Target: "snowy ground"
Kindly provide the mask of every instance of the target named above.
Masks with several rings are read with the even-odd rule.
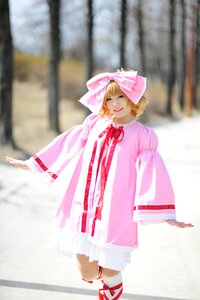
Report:
[[[159,151],[164,159],[172,179],[176,195],[178,219],[194,223],[195,227],[187,229],[177,229],[165,224],[158,225],[140,226],[140,249],[133,253],[132,262],[123,274],[124,282],[124,294],[122,299],[145,300],[164,300],[171,299],[200,300],[200,179],[200,117],[190,118],[178,122],[168,123],[163,126],[154,127],[159,137],[160,142]],[[96,292],[98,285],[90,285],[82,281],[76,267],[76,262],[57,253],[52,241],[54,236],[53,221],[55,211],[58,204],[58,196],[55,190],[48,190],[28,172],[21,171],[7,165],[0,165],[0,172],[0,300],[55,300],[97,299]]]

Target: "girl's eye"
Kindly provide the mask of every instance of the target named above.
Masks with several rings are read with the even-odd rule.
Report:
[[[119,98],[124,98],[124,95],[119,95]]]
[[[113,100],[111,98],[107,98],[106,101],[108,101]]]

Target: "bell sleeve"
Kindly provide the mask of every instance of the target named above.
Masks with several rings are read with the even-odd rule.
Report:
[[[133,220],[142,224],[155,223],[163,222],[168,219],[176,219],[175,206],[175,199],[173,190],[171,182],[169,175],[162,158],[157,150],[158,144],[158,140],[156,135],[152,129],[144,127],[139,140],[139,153],[137,159],[136,165],[137,169],[137,178],[136,193],[134,207]]]
[[[30,170],[40,179],[45,183],[49,185],[54,182],[57,178],[61,176],[63,172],[71,161],[75,160],[74,167],[79,159],[87,141],[88,135],[92,127],[98,118],[95,114],[91,114],[84,120],[83,124],[75,126],[58,136],[44,148],[34,155],[25,161]]]

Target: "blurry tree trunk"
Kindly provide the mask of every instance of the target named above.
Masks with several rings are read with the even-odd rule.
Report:
[[[138,43],[140,55],[140,59],[141,71],[144,76],[146,72],[146,64],[145,53],[144,38],[145,40],[144,28],[143,19],[144,21],[143,10],[143,2],[142,0],[138,0],[137,5],[137,14],[138,32]]]
[[[172,115],[172,101],[173,93],[176,77],[176,60],[175,41],[175,9],[176,1],[174,0],[170,0],[169,15],[169,26],[170,30],[169,41],[169,64],[168,83],[168,88],[167,107],[167,114]]]
[[[87,0],[87,37],[88,39],[86,52],[87,62],[87,80],[88,80],[93,76],[94,68],[94,50],[93,46],[94,42],[93,35],[94,21],[93,4],[93,0]],[[88,115],[92,112],[86,107],[85,109],[86,115]]]
[[[127,20],[127,0],[121,0],[121,17],[120,34],[120,67],[126,69],[126,36],[127,30],[126,26]]]
[[[195,32],[194,23],[194,7],[193,3],[190,3],[189,5],[190,17],[189,38],[189,42],[187,64],[187,95],[185,104],[186,112],[188,116],[192,116],[193,103],[194,97],[194,67],[195,62],[194,51],[194,30]]]
[[[49,61],[48,80],[49,102],[49,117],[50,129],[51,129],[59,133],[60,132],[59,119],[59,72],[60,50],[60,26],[59,28],[60,20],[60,4],[61,6],[60,0],[46,0],[48,1],[50,20],[50,40]]]
[[[198,109],[200,105],[199,101],[198,100],[198,87],[199,81],[200,63],[200,0],[198,0],[195,8],[196,24],[195,36],[194,53],[194,58],[195,56],[194,62],[195,60],[194,67],[194,90],[193,99],[194,107]]]
[[[186,54],[186,5],[185,0],[181,0],[180,3],[182,11],[182,16],[181,21],[182,19],[181,34],[181,66],[180,79],[180,83],[179,102],[182,110],[184,109],[185,97],[185,88],[186,70],[186,63],[187,59]]]
[[[87,0],[88,11],[87,20],[88,41],[87,56],[87,79],[90,79],[93,75],[94,67],[94,63],[93,46],[93,27],[94,23],[93,10],[93,0]]]
[[[12,120],[12,88],[13,68],[12,45],[11,27],[10,23],[9,4],[9,0],[0,0],[0,144],[11,144],[14,148],[15,146],[13,139]]]

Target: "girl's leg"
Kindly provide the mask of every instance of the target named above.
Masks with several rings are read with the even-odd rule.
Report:
[[[102,268],[99,266],[97,261],[89,262],[89,258],[87,256],[83,255],[77,254],[77,257],[78,267],[83,279],[87,281],[91,281],[95,279],[99,278],[100,272],[101,271],[102,271],[104,284],[102,289],[99,290],[99,299],[102,300],[107,299],[105,300],[116,299],[114,300],[120,299],[123,289],[122,279],[121,272],[118,271],[105,268]]]
[[[83,255],[77,254],[77,259],[78,267],[83,279],[87,281],[91,281],[97,278],[98,276],[100,267],[99,266],[97,261],[89,262],[89,258],[87,256]]]
[[[104,268],[102,268],[103,274],[104,276],[108,277],[112,277],[118,274],[120,272],[115,270]]]

